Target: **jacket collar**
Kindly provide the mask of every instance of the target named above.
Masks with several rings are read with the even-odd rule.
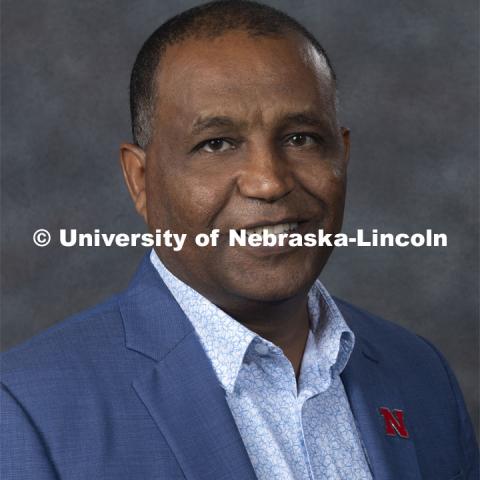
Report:
[[[186,336],[193,331],[193,327],[187,319],[171,294],[159,277],[149,259],[148,253],[142,260],[126,292],[120,297],[119,304],[124,326],[127,348],[138,352],[149,357],[158,362],[165,356]]]

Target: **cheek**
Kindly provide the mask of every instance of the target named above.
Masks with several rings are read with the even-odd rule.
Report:
[[[164,229],[171,227],[181,233],[205,231],[212,228],[212,223],[227,201],[231,190],[227,180],[223,181],[217,176],[192,174],[186,170],[170,169],[166,173],[152,172],[147,178],[147,206],[149,214],[149,224],[156,226],[161,225]]]
[[[297,173],[298,180],[307,192],[325,205],[330,210],[334,211],[339,208],[343,208],[346,186],[346,178],[344,174],[340,174],[334,166],[325,164],[320,167],[314,166]]]

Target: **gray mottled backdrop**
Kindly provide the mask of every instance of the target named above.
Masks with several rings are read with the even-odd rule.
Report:
[[[478,424],[478,78],[478,14],[476,1],[424,0],[327,0],[323,1],[273,0],[268,2],[294,15],[317,35],[331,55],[340,80],[341,120],[352,129],[352,149],[345,231],[361,227],[396,232],[424,231],[426,227],[448,234],[448,248],[337,249],[322,278],[333,293],[427,337],[443,351],[458,376],[474,420]],[[3,349],[8,348],[70,315],[125,287],[143,253],[143,249],[34,247],[31,234],[40,226],[55,232],[61,227],[90,231],[97,227],[107,232],[144,231],[143,223],[135,214],[121,176],[118,161],[118,144],[129,139],[128,84],[130,69],[138,48],[153,29],[173,14],[198,2],[182,0],[107,1],[4,0],[2,20],[2,299]]]

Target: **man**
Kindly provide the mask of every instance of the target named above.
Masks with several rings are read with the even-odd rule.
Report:
[[[152,232],[158,229],[188,234],[181,252],[159,246],[146,256],[127,291],[65,322],[3,356],[2,395],[2,478],[41,479],[254,479],[478,479],[478,449],[458,385],[441,355],[426,341],[338,300],[333,300],[317,278],[331,253],[329,248],[229,247],[228,230],[312,233],[321,228],[332,234],[341,230],[349,149],[349,131],[338,126],[336,115],[335,74],[321,44],[293,20],[276,10],[251,2],[215,2],[188,11],[162,25],[141,48],[131,75],[131,103],[134,143],[121,146],[121,164],[134,205]],[[194,242],[196,234],[220,230],[219,246],[199,248]]]

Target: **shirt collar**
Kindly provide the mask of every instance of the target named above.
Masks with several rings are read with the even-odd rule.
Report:
[[[355,336],[346,323],[342,315],[335,302],[319,279],[317,279],[309,292],[308,301],[308,305],[311,323],[311,329],[313,333],[319,365],[322,367],[331,367],[335,374],[340,374],[344,369],[349,359],[355,343]]]
[[[308,304],[311,326],[302,361],[298,389],[299,394],[307,397],[327,390],[330,386],[334,377],[339,375],[344,369],[353,350],[355,339],[353,332],[349,329],[342,315],[331,296],[318,278],[310,290],[308,298]]]
[[[152,248],[150,258],[153,265],[179,305],[192,324],[222,386],[228,394],[232,392],[248,348],[253,341],[257,345],[262,344],[269,348],[278,349],[272,343],[264,339],[235,320],[212,303],[195,290],[173,275],[163,264]],[[345,368],[354,345],[354,333],[349,329],[335,303],[321,282],[317,280],[312,287],[308,296],[308,305],[311,323],[311,331],[302,363],[301,376],[307,377],[312,368],[315,370],[315,378],[319,375],[325,388],[329,387],[331,374],[339,374]]]

